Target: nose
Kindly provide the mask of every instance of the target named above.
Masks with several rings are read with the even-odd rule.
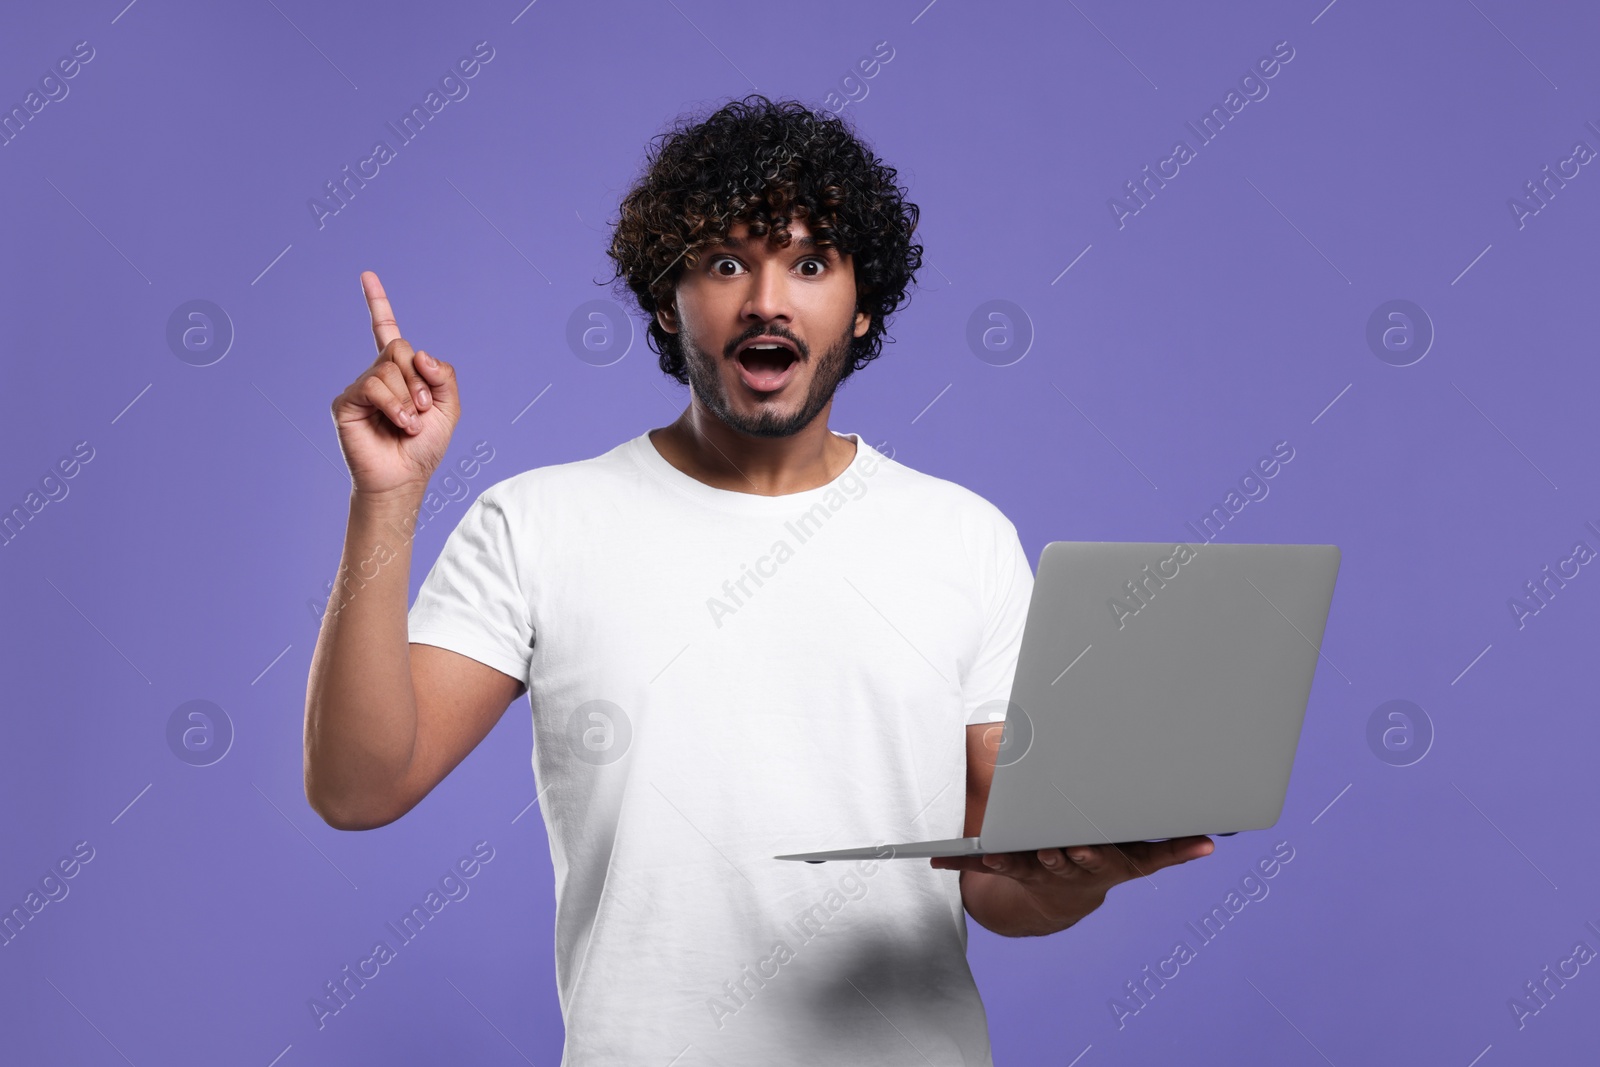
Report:
[[[757,321],[765,324],[780,320],[786,328],[792,319],[791,294],[786,273],[779,265],[768,263],[759,263],[751,272],[748,292],[741,313],[746,320]]]

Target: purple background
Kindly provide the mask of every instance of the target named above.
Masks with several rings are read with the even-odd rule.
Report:
[[[1176,540],[1281,439],[1296,455],[1226,527],[1225,541],[1337,543],[1344,561],[1287,801],[1278,827],[1219,840],[1215,856],[1118,889],[1079,927],[1050,939],[1002,940],[973,925],[971,952],[1000,1064],[1524,1064],[1571,1062],[1594,1045],[1600,966],[1586,966],[1520,1027],[1507,1001],[1585,942],[1600,950],[1600,864],[1595,859],[1597,566],[1584,566],[1520,629],[1507,601],[1582,541],[1600,550],[1594,334],[1600,180],[1586,165],[1520,226],[1507,201],[1582,140],[1600,149],[1595,12],[1498,0],[1191,4],[814,3],[803,6],[708,0],[583,5],[557,0],[390,5],[112,1],[27,6],[0,37],[0,105],[9,110],[81,39],[95,56],[0,152],[6,410],[0,508],[11,510],[82,440],[95,455],[0,551],[6,633],[1,911],[12,909],[79,840],[95,855],[0,953],[6,1058],[20,1063],[557,1063],[562,1038],[553,977],[551,870],[533,788],[525,701],[408,817],[372,833],[335,832],[307,807],[301,782],[303,696],[321,596],[338,560],[349,491],[327,405],[373,356],[357,273],[379,270],[407,337],[458,364],[466,402],[449,461],[488,440],[496,456],[418,535],[413,589],[472,495],[525,468],[591,456],[677,415],[687,392],[659,374],[639,332],[585,361],[567,343],[569,315],[605,290],[607,224],[650,139],[671,117],[755,90],[844,108],[922,206],[926,267],[883,357],[841,390],[832,426],[893,447],[901,462],[974,488],[1015,519],[1032,560],[1049,540]],[[319,1031],[307,1003],[481,839],[496,855],[428,930]],[[307,204],[480,40],[496,51],[469,87],[319,230]],[[1119,1029],[1110,1004],[1281,839],[1296,853],[1255,901]],[[1109,205],[1281,40],[1295,53],[1220,135],[1120,228]],[[167,343],[168,318],[196,298],[221,306],[235,335],[223,359],[195,367]],[[1424,359],[1380,359],[1367,340],[1368,317],[1395,298],[1421,306],[1437,335]],[[234,733],[223,759],[194,767],[167,740],[173,712],[191,699],[215,703]],[[992,299],[1020,306],[1011,348],[972,349],[968,323]],[[1369,744],[1368,720],[1391,699],[1420,706],[1408,727]],[[870,80],[841,82],[880,40],[895,52]]]

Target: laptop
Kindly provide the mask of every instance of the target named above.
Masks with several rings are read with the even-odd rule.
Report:
[[[791,854],[774,858],[807,861],[963,856],[1098,844],[1160,840],[1200,834],[1224,836],[1273,826],[1280,817],[1312,684],[1320,666],[1350,684],[1320,650],[1341,557],[1335,545],[1058,542],[1047,544],[1040,558],[979,836]]]

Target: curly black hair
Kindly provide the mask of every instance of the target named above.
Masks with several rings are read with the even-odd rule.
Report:
[[[857,310],[872,316],[865,335],[851,339],[849,360],[840,381],[879,356],[887,318],[908,300],[907,291],[921,265],[922,245],[911,242],[920,212],[896,183],[897,171],[877,158],[844,120],[793,100],[773,101],[756,93],[728,103],[704,118],[682,117],[650,143],[643,172],[622,201],[607,253],[614,262],[613,291],[631,290],[648,319],[648,344],[658,354],[661,371],[686,385],[689,380],[678,336],[659,327],[656,309],[674,293],[683,272],[696,264],[700,250],[727,237],[734,222],[747,222],[751,236],[771,235],[781,247],[790,243],[789,220],[802,219],[817,244],[853,257]]]

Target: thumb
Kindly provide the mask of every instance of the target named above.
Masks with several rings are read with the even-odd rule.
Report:
[[[425,351],[419,349],[413,361],[413,365],[426,383],[435,402],[444,404],[459,411],[459,399],[455,371],[452,365],[445,361],[437,359]]]

